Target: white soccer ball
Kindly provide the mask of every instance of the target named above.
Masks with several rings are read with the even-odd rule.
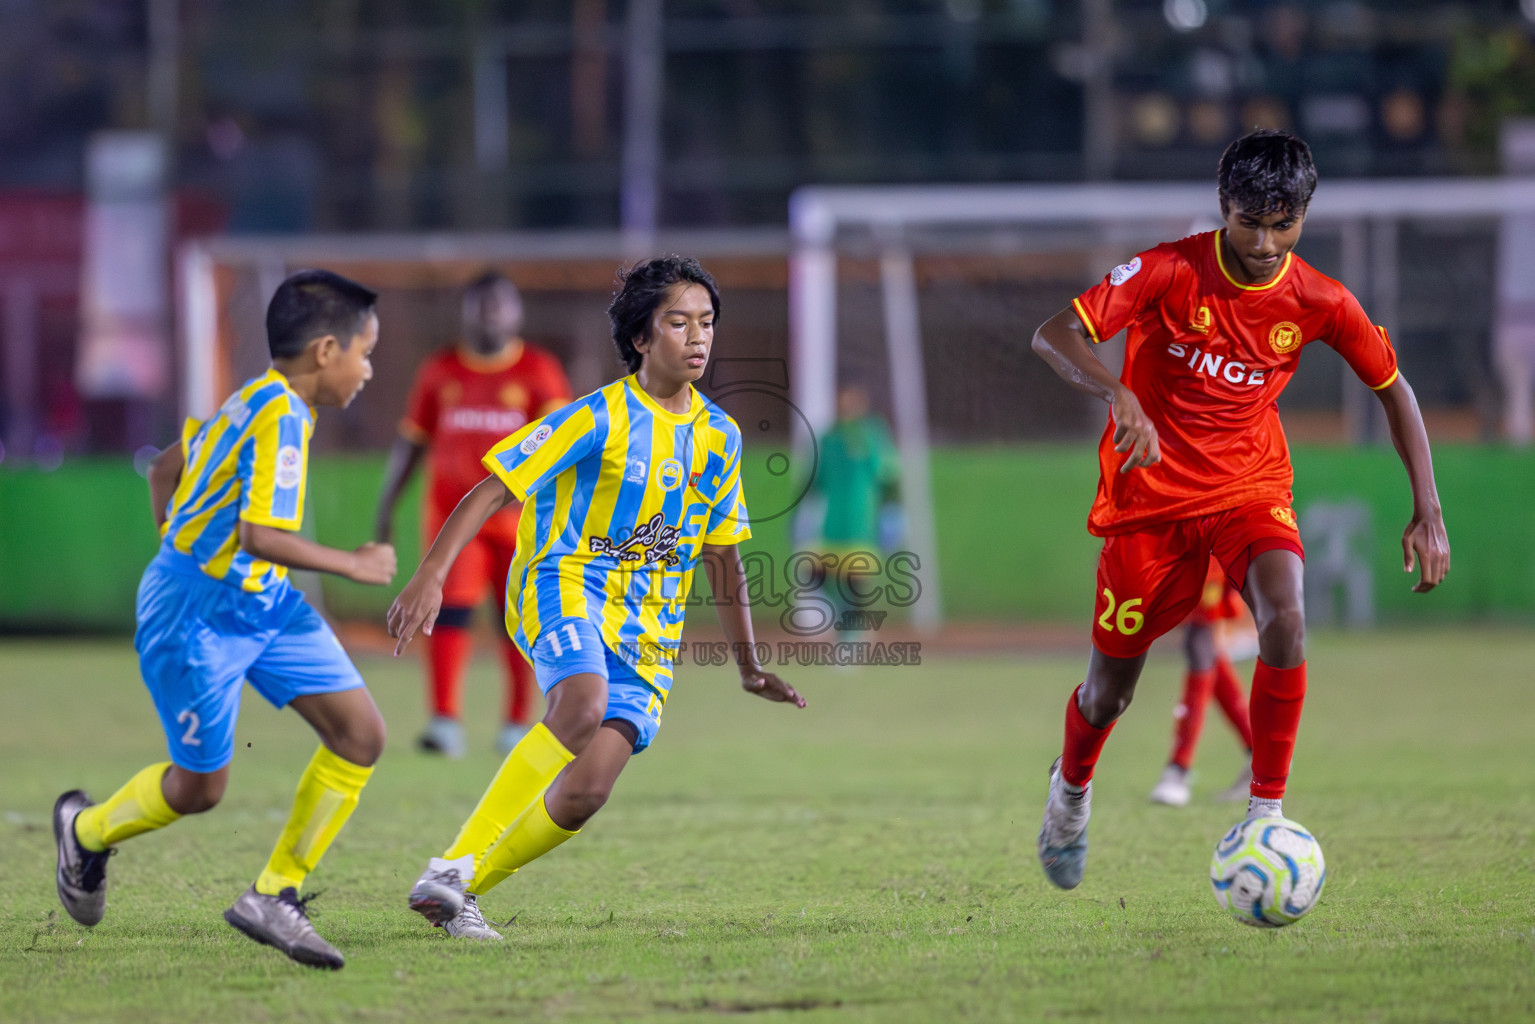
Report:
[[[1326,872],[1322,849],[1313,835],[1298,823],[1282,817],[1265,817],[1243,821],[1232,827],[1216,844],[1209,873],[1216,901],[1237,921],[1255,927],[1281,927],[1298,921],[1318,903],[1325,882]]]

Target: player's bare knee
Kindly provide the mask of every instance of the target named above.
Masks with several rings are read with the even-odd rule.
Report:
[[[602,722],[606,708],[605,702],[594,699],[567,699],[552,708],[544,720],[545,724],[567,749],[577,754],[588,745],[595,736]]]
[[[593,739],[604,718],[608,699],[606,681],[599,676],[583,673],[560,681],[548,693],[548,707],[543,723],[566,748],[574,753],[580,753]]]
[[[363,767],[369,767],[375,764],[383,752],[386,740],[386,725],[376,710],[369,714],[352,716],[346,720],[330,723],[321,732],[321,739],[326,748],[345,761]]]
[[[1090,677],[1079,690],[1078,707],[1085,719],[1095,727],[1102,728],[1118,718],[1132,703],[1136,681],[1113,678],[1101,678],[1095,679]]]
[[[1270,609],[1258,625],[1260,655],[1265,663],[1277,668],[1293,667],[1304,660],[1305,624],[1303,609],[1297,605]]]
[[[179,815],[199,814],[212,809],[221,801],[227,786],[228,770],[221,770],[211,773],[199,773],[173,766],[166,774],[162,782],[162,793],[168,806]]]
[[[604,806],[611,792],[611,784],[587,783],[563,787],[560,793],[561,817],[571,824],[564,826],[572,829],[581,827]]]

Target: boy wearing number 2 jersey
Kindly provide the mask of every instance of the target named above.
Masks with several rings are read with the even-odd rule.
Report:
[[[1276,404],[1306,345],[1319,341],[1335,349],[1380,400],[1411,485],[1414,511],[1403,537],[1405,569],[1422,569],[1415,591],[1433,589],[1449,569],[1449,552],[1422,418],[1384,330],[1372,324],[1346,288],[1316,271],[1293,253],[1317,178],[1306,143],[1285,132],[1257,131],[1228,146],[1217,171],[1224,228],[1155,247],[1113,271],[1036,331],[1032,346],[1068,383],[1111,404],[1111,416],[1099,445],[1100,481],[1087,528],[1105,541],[1098,565],[1092,645],[1086,677],[1067,702],[1064,750],[1054,766],[1037,852],[1051,882],[1068,890],[1079,884],[1085,867],[1091,774],[1115,721],[1129,704],[1151,642],[1184,620],[1200,599],[1211,555],[1254,612],[1260,649],[1249,702],[1254,751],[1248,816],[1279,815],[1306,687],[1302,593],[1303,552],[1291,500],[1291,466]],[[1117,379],[1092,353],[1092,345],[1127,331],[1125,367]]]
[[[359,674],[329,627],[288,579],[288,569],[318,570],[381,586],[391,580],[397,563],[390,545],[368,543],[351,552],[325,547],[300,535],[307,481],[308,447],[317,406],[347,407],[372,375],[370,356],[379,338],[374,292],[331,272],[311,269],[292,275],[279,286],[266,313],[272,368],[240,387],[206,422],[188,422],[181,440],[152,460],[149,475],[154,514],[164,540],[138,587],[135,642],[143,677],[165,729],[169,759],[145,768],[99,805],[77,789],[60,795],[54,810],[58,896],[79,923],[95,926],[105,913],[106,862],[118,843],[215,806],[223,795],[235,749],[235,725],[244,682],[278,707],[291,706],[314,728],[322,743],[300,778],[292,810],[264,871],[224,915],[229,925],[307,965],[336,969],[344,965],[343,956],[315,932],[298,891],[355,807],[384,743],[384,724]]]

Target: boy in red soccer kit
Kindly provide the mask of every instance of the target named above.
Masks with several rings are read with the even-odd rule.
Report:
[[[1223,802],[1247,798],[1251,781],[1251,732],[1246,698],[1228,652],[1226,632],[1228,625],[1244,617],[1241,595],[1229,585],[1219,562],[1211,558],[1200,600],[1186,621],[1183,647],[1187,664],[1183,692],[1174,713],[1174,744],[1169,760],[1149,797],[1152,802],[1175,806],[1185,806],[1191,797],[1189,775],[1208,706],[1212,696],[1236,731],[1249,760],[1234,783],[1215,798]]]
[[[1152,640],[1180,624],[1199,601],[1212,554],[1252,610],[1260,640],[1250,699],[1253,757],[1248,817],[1279,815],[1306,688],[1302,591],[1303,551],[1291,502],[1292,470],[1276,404],[1306,344],[1319,340],[1335,349],[1379,398],[1410,483],[1414,511],[1403,536],[1404,571],[1420,570],[1414,592],[1430,591],[1448,572],[1450,557],[1423,420],[1384,330],[1371,324],[1352,294],[1293,254],[1317,178],[1307,144],[1287,132],[1257,131],[1231,144],[1220,161],[1217,180],[1224,228],[1158,246],[1119,267],[1035,331],[1032,348],[1071,385],[1111,404],[1111,416],[1099,445],[1100,483],[1087,526],[1105,541],[1098,565],[1092,646],[1086,678],[1067,702],[1064,750],[1053,766],[1038,851],[1046,876],[1061,889],[1078,886],[1085,870],[1092,772],[1114,723],[1129,704]],[[1124,369],[1118,379],[1095,357],[1090,346],[1128,328]]]
[[[375,539],[386,543],[392,532],[392,514],[401,492],[423,455],[428,455],[429,478],[423,506],[422,533],[429,544],[460,500],[485,478],[480,457],[498,442],[527,423],[568,404],[572,397],[566,377],[555,356],[521,339],[523,312],[521,297],[511,280],[491,271],[469,285],[462,300],[462,341],[429,357],[419,368],[398,437],[391,451],[376,522]],[[465,748],[461,714],[462,679],[473,647],[469,626],[473,609],[490,592],[504,600],[506,574],[513,557],[521,505],[511,505],[491,518],[455,561],[444,585],[443,607],[427,645],[432,717],[418,744],[423,750],[461,757]],[[501,648],[507,677],[503,726],[497,743],[503,754],[516,745],[533,720],[534,669],[512,643],[503,637]]]

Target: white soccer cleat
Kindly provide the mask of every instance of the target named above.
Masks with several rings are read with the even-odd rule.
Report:
[[[463,899],[462,909],[457,915],[441,925],[443,929],[450,937],[484,941],[503,941],[503,936],[488,924],[478,906],[476,895],[466,894]]]
[[[1177,807],[1186,806],[1190,800],[1190,789],[1187,770],[1175,764],[1170,764],[1165,767],[1149,795],[1149,800],[1154,803]]]
[[[467,886],[474,873],[474,859],[471,853],[452,861],[433,857],[409,894],[408,906],[422,915],[436,927],[442,927],[460,915],[465,905]]]
[[[1282,801],[1278,799],[1268,799],[1255,796],[1249,796],[1248,809],[1244,820],[1251,820],[1263,818],[1283,818]]]
[[[1060,772],[1061,759],[1057,758],[1050,770],[1049,790],[1045,812],[1037,843],[1039,859],[1048,879],[1063,890],[1075,888],[1084,876],[1087,850],[1086,830],[1091,811],[1091,782],[1078,794],[1069,793]]]
[[[1239,802],[1248,798],[1253,777],[1250,762],[1239,773],[1231,785],[1214,796],[1215,802],[1228,803]]]
[[[257,942],[276,948],[298,963],[320,968],[339,969],[346,963],[342,954],[316,932],[308,917],[307,904],[313,897],[298,898],[296,888],[286,887],[276,896],[258,893],[253,885],[242,894],[223,915],[228,923]]]
[[[417,746],[422,752],[440,754],[451,759],[462,758],[466,752],[466,743],[463,725],[457,720],[441,716],[434,716],[418,739]]]

